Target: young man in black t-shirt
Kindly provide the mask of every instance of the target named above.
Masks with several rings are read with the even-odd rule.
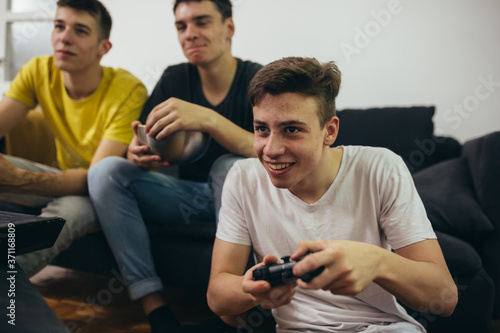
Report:
[[[175,22],[180,44],[189,62],[167,68],[145,106],[140,120],[145,123],[147,135],[161,139],[178,130],[190,130],[207,132],[212,139],[206,154],[193,164],[179,167],[179,178],[148,170],[169,166],[168,162],[161,160],[160,156],[152,154],[147,146],[140,144],[136,135],[128,148],[127,159],[117,158],[106,159],[92,168],[89,174],[89,191],[103,230],[113,251],[122,273],[128,284],[131,297],[140,301],[154,331],[181,332],[181,328],[170,313],[161,295],[163,286],[155,271],[149,244],[149,236],[145,221],[155,224],[176,223],[188,223],[193,220],[216,221],[216,209],[213,200],[220,197],[207,182],[209,173],[219,181],[234,159],[221,163],[223,171],[211,169],[217,158],[226,153],[247,157],[253,156],[253,122],[252,111],[247,94],[248,83],[261,66],[254,63],[237,59],[231,54],[231,39],[234,33],[230,1],[177,1],[174,6]],[[131,124],[136,132],[140,121]]]

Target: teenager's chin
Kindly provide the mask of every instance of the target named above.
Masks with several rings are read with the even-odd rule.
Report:
[[[276,179],[271,176],[270,177],[271,182],[276,188],[285,189],[286,189],[290,187],[290,184],[281,180]]]

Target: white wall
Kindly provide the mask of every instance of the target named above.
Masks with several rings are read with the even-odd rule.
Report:
[[[265,64],[273,60],[290,55],[315,57],[322,61],[335,60],[343,73],[343,84],[338,100],[338,109],[354,107],[436,105],[436,133],[450,135],[462,142],[500,129],[500,0],[371,0],[233,0],[236,32],[233,42],[233,52],[236,56]],[[126,68],[140,78],[151,90],[166,66],[185,61],[175,35],[171,0],[103,0],[114,18],[114,26],[112,34],[113,49],[104,59],[104,64]]]

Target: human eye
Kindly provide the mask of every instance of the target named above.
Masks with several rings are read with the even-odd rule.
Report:
[[[64,25],[60,23],[55,23],[54,26],[54,30],[62,30],[64,29]]]
[[[82,35],[88,35],[88,31],[84,29],[76,29],[77,34]]]
[[[264,133],[268,132],[268,131],[267,127],[260,125],[257,126],[256,125],[254,129],[255,133],[261,134],[265,134]]]
[[[289,126],[285,128],[284,131],[289,134],[296,134],[302,131],[301,130],[301,129],[297,127],[293,126]]]
[[[197,26],[202,27],[206,26],[210,24],[211,20],[210,18],[201,18],[196,21]]]
[[[178,32],[183,31],[186,29],[186,25],[182,24],[176,24],[176,28]]]

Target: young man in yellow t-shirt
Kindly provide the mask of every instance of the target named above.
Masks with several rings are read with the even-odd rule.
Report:
[[[111,48],[109,37],[112,21],[105,7],[97,0],[84,2],[71,0],[59,0],[51,40],[54,52],[52,56],[35,57],[22,68],[12,83],[9,90],[0,102],[0,138],[24,118],[33,107],[40,106],[55,138],[58,168],[47,167],[15,157],[0,155],[0,199],[30,206],[42,206],[42,216],[59,216],[67,220],[56,243],[52,248],[19,256],[17,261],[29,276],[35,273],[46,265],[61,251],[68,247],[74,239],[99,228],[88,194],[87,185],[87,168],[107,156],[124,156],[133,135],[130,123],[138,118],[147,97],[147,90],[141,82],[127,71],[100,66],[100,60]]]

